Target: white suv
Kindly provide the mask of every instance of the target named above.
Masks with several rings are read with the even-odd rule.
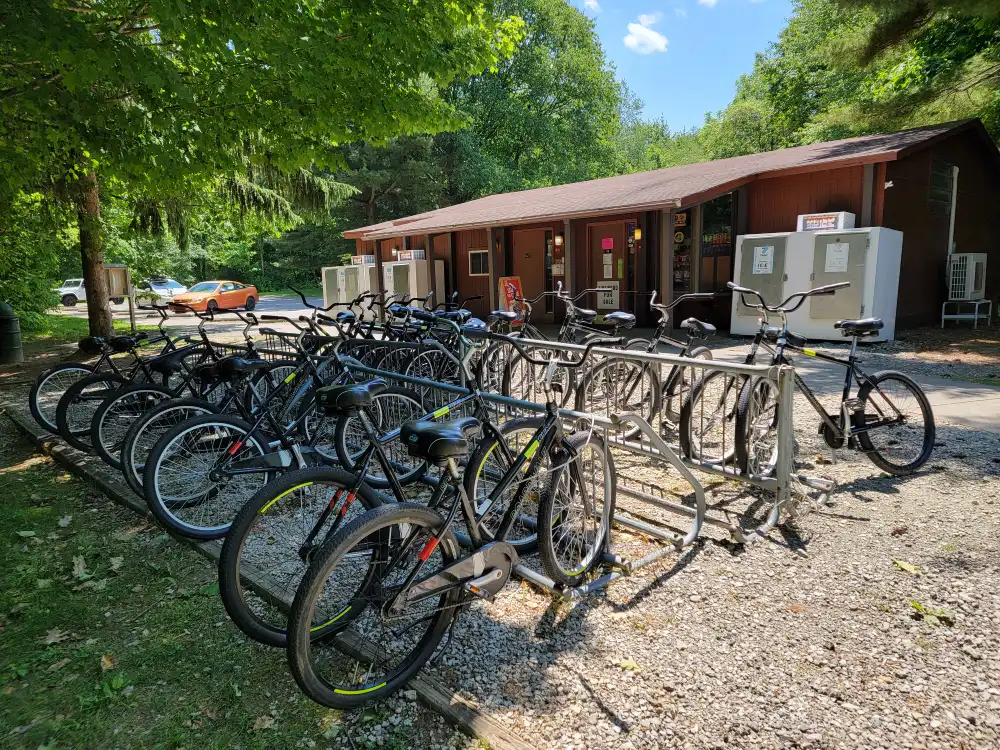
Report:
[[[74,279],[68,279],[59,287],[54,290],[59,296],[62,304],[67,307],[71,307],[82,301],[86,301],[86,295],[83,279],[78,278]],[[122,297],[115,297],[110,300],[115,304],[123,304],[126,298]]]

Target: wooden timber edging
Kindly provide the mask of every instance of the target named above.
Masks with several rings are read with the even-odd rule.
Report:
[[[486,713],[478,704],[461,696],[436,680],[424,674],[419,674],[410,680],[408,688],[415,691],[420,702],[469,735],[482,739],[496,750],[534,750],[535,746],[526,742]],[[98,464],[99,459],[90,458],[40,428],[28,414],[9,404],[4,407],[5,414],[29,440],[67,470],[94,485],[115,502],[128,508],[154,523],[154,519],[143,501],[127,485],[113,477]],[[222,546],[220,541],[197,542],[171,534],[172,538],[189,546],[213,562],[218,560]]]

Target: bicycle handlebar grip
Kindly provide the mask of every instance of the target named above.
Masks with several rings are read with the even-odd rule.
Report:
[[[278,321],[291,322],[286,318],[282,316],[272,315],[268,314],[260,315],[260,320],[267,321]]]

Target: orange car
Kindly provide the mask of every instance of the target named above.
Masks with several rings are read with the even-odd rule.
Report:
[[[189,287],[186,293],[175,296],[171,299],[171,303],[181,303],[189,306],[199,311],[242,308],[253,310],[259,297],[258,289],[254,286],[232,281],[216,280],[199,282]],[[184,312],[186,308],[174,307],[175,312]]]

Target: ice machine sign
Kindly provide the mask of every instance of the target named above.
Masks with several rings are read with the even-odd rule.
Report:
[[[760,246],[754,248],[754,253],[753,274],[757,275],[762,274],[770,274],[773,272],[774,258],[774,246]]]
[[[825,265],[824,269],[826,273],[846,273],[848,269],[848,263],[850,248],[849,243],[841,243],[831,243],[826,246]]]

